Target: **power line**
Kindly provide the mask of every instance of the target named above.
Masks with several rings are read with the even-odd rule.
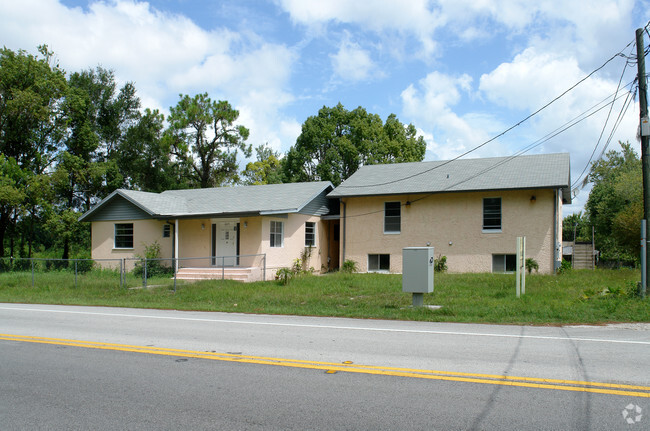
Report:
[[[426,195],[408,202],[412,204],[427,198],[435,194],[445,192],[458,185],[476,178],[512,160],[545,143],[569,129],[586,120],[626,96],[621,95],[599,107],[615,93],[605,98],[582,113],[547,134],[541,138],[524,147],[512,155],[477,173],[472,176],[455,183],[435,192],[422,192],[413,194],[422,194]],[[352,218],[375,214],[384,212],[382,210],[377,210],[364,213],[351,215],[346,215],[346,218]],[[623,88],[626,88],[636,81],[632,81]],[[629,92],[626,97],[630,99]],[[431,169],[424,172],[432,171]],[[629,103],[626,98],[626,103]]]
[[[617,57],[621,57],[629,59],[622,53],[635,42],[633,40],[625,46],[622,50],[615,54],[597,68],[559,95],[546,104],[512,126],[502,132],[473,148],[451,159],[424,171],[395,180],[388,181],[383,183],[370,184],[366,185],[346,186],[345,182],[338,187],[342,188],[363,188],[381,186],[387,185],[413,178],[434,170],[438,169],[473,152],[498,139],[538,114],[563,97],[603,68]]]

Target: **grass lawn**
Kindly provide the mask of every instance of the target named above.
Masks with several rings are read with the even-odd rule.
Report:
[[[425,295],[425,304],[443,305],[439,310],[409,308],[412,301],[411,294],[401,292],[401,275],[336,273],[323,276],[305,276],[292,280],[286,287],[275,281],[248,283],[230,281],[208,281],[180,284],[174,294],[170,278],[155,278],[148,281],[149,289],[133,288],[141,285],[141,280],[130,275],[121,289],[118,274],[110,271],[95,271],[79,276],[74,288],[74,274],[66,271],[36,274],[33,288],[30,272],[0,273],[0,302],[88,305],[252,313],[304,315],[433,321],[520,324],[551,324],[627,322],[650,322],[650,299],[641,300],[630,295],[640,277],[639,270],[577,270],[554,276],[533,274],[526,277],[526,294],[518,299],[515,295],[515,276],[511,274],[435,274],[434,293]]]

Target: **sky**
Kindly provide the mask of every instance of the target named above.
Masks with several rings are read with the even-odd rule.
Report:
[[[38,45],[47,44],[64,70],[74,72],[100,66],[113,70],[120,85],[133,81],[144,108],[158,109],[165,113],[178,102],[180,94],[208,93],[213,100],[228,100],[240,113],[239,122],[251,130],[248,142],[254,146],[266,143],[283,154],[294,144],[305,120],[323,107],[342,103],[349,111],[360,106],[385,120],[392,112],[405,124],[412,123],[428,144],[425,160],[448,160],[467,153],[464,158],[509,156],[519,154],[569,152],[571,157],[571,181],[579,190],[572,204],[564,206],[564,215],[582,210],[590,189],[577,187],[590,160],[597,159],[603,150],[619,149],[618,141],[629,141],[640,154],[638,137],[639,105],[630,92],[636,73],[634,33],[650,21],[650,0],[380,0],[370,1],[348,0],[152,0],[148,2],[133,0],[0,0],[0,43],[7,48],[36,54]]]

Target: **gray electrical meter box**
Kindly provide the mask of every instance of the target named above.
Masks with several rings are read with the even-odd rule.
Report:
[[[422,293],[432,293],[434,281],[434,247],[408,247],[403,249],[402,264],[402,282],[403,292]]]

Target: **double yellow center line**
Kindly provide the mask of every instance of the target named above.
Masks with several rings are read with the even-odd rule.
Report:
[[[344,372],[426,379],[509,386],[593,393],[650,398],[650,387],[609,383],[523,377],[443,371],[364,365],[354,364],[348,361],[341,363],[337,363],[303,360],[263,357],[237,354],[208,352],[147,346],[143,346],[76,340],[5,334],[0,334],[0,340],[26,342],[139,353],[246,363],[323,370],[329,373]]]

